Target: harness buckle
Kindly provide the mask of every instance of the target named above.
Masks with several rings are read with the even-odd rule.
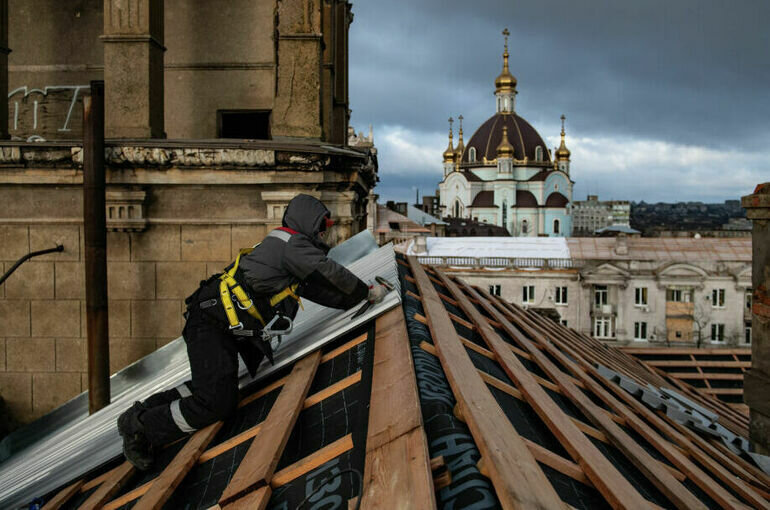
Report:
[[[233,325],[229,326],[229,330],[243,330],[244,328],[244,326],[242,322],[240,322],[236,325]]]
[[[254,305],[253,300],[250,299],[249,304],[250,302],[249,306],[243,306],[241,302],[236,298],[238,297],[233,294],[232,299],[233,297],[233,301],[240,310],[244,310],[245,311],[253,307]]]

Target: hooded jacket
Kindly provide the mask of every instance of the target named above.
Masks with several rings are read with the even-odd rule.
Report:
[[[295,318],[299,304],[289,296],[273,308],[269,304],[270,297],[297,283],[297,295],[325,306],[341,309],[351,308],[368,297],[368,286],[348,270],[327,257],[329,249],[322,241],[320,235],[329,211],[320,201],[308,195],[300,194],[290,201],[283,216],[283,225],[286,229],[271,232],[263,241],[240,259],[235,277],[254,301],[265,321],[270,321],[275,310],[288,317]],[[201,283],[201,287],[187,299],[188,309],[200,310],[199,304],[208,301],[217,301],[219,297],[219,273]],[[254,376],[264,354],[253,342],[241,340],[237,344],[237,349],[252,376]],[[230,325],[219,301],[215,306],[207,307],[202,313],[225,327]],[[246,312],[240,312],[239,317],[247,329],[258,330],[262,326]]]
[[[248,287],[252,296],[269,296],[279,292],[291,285],[298,284],[297,294],[324,306],[341,309],[351,308],[368,296],[368,286],[348,270],[326,256],[330,248],[321,240],[320,234],[325,226],[325,217],[331,214],[324,204],[312,196],[301,194],[292,199],[285,210],[282,221],[283,226],[296,232],[285,241],[278,237],[268,236],[249,253],[241,258],[237,279]],[[286,314],[292,317],[296,314],[296,305],[293,310],[284,310]]]

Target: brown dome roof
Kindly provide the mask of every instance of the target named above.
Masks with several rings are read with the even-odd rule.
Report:
[[[516,202],[515,207],[538,207],[537,201],[535,196],[529,191],[525,190],[516,190]]]
[[[543,159],[542,164],[550,164],[550,159],[546,144],[534,128],[525,120],[514,113],[506,114],[496,113],[479,127],[470,139],[465,148],[462,159],[462,163],[469,163],[469,148],[474,147],[476,151],[476,163],[482,162],[484,157],[491,161],[497,158],[497,148],[502,140],[503,126],[507,127],[509,143],[514,147],[514,158],[520,160],[527,156],[530,163],[536,164],[535,159],[535,150],[537,146],[541,146],[543,153]]]
[[[546,200],[545,207],[565,207],[568,203],[568,199],[562,194],[558,192],[555,192],[550,194]]]
[[[485,190],[478,193],[474,199],[470,207],[499,207],[494,204],[494,190]]]

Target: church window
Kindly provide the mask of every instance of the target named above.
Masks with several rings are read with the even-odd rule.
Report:
[[[535,150],[535,157],[536,161],[543,161],[543,150],[541,146],[537,146]]]
[[[560,223],[559,219],[554,219],[553,222],[553,233],[555,234],[559,234],[560,232]]]
[[[521,225],[521,233],[526,235],[527,233],[528,235],[528,228],[529,230],[528,221],[525,219],[523,219]]]
[[[476,160],[476,150],[474,147],[470,147],[468,152],[469,156],[469,161],[471,162],[475,162]]]
[[[461,213],[461,210],[459,200],[457,201],[455,201],[454,208],[454,216],[459,218]]]
[[[507,202],[505,199],[502,204],[502,226],[505,227],[507,226]]]

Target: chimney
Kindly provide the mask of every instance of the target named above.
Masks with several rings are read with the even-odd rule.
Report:
[[[752,303],[752,367],[745,375],[744,390],[744,400],[750,409],[750,421],[749,438],[753,452],[765,455],[770,454],[770,386],[770,182],[757,185],[754,194],[742,197],[742,206],[747,210],[747,218],[753,221],[752,240],[752,286],[753,290]]]
[[[615,244],[614,253],[617,255],[627,255],[628,253],[627,235],[621,232],[617,236],[615,240]]]
[[[427,248],[427,238],[424,236],[419,236],[415,238],[414,247],[414,255],[428,255]]]

